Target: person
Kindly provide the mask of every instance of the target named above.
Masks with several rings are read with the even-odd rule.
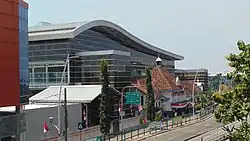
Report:
[[[146,124],[147,122],[145,118],[143,118],[143,123]]]

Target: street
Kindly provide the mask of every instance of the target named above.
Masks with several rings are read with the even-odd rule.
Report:
[[[182,141],[191,136],[208,130],[211,129],[216,128],[220,126],[220,124],[216,122],[214,118],[211,118],[207,120],[196,124],[181,128],[162,134],[152,137],[144,140],[147,141],[153,141],[151,140],[158,141]]]

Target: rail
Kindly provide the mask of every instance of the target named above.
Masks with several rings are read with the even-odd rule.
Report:
[[[225,126],[224,126],[211,130],[210,131],[205,133],[200,136],[200,140],[203,141],[213,141],[218,140],[225,137],[229,135],[229,133],[222,128],[226,127],[230,129],[234,128],[232,127],[236,128],[240,127],[240,122],[236,121],[238,122],[234,122],[229,124]]]

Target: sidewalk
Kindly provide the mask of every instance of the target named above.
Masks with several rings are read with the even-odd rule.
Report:
[[[137,141],[146,139],[147,138],[160,134],[177,129],[179,127],[185,127],[199,122],[211,117],[212,113],[207,115],[200,118],[199,115],[197,115],[190,117],[185,117],[183,120],[181,117],[179,121],[174,121],[172,125],[172,121],[173,120],[169,120],[167,124],[165,121],[163,125],[162,123],[162,129],[160,129],[159,122],[156,122],[152,123],[146,128],[141,129],[123,134],[123,140],[127,140],[128,141],[133,140],[137,140]],[[106,140],[113,141],[120,141],[122,140],[122,136],[121,134],[111,138],[106,138]],[[156,123],[158,123],[158,127],[157,125]]]
[[[225,136],[229,135],[228,134],[228,132],[224,130],[223,131],[223,126],[220,127],[212,130],[211,130],[192,139],[188,139],[191,141],[198,141],[202,140],[204,141],[215,140],[219,140]],[[240,126],[240,122],[235,122],[227,125],[223,125],[228,127],[231,128],[233,127],[238,128]]]

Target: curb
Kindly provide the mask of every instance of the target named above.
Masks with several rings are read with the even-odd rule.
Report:
[[[141,139],[137,139],[136,141],[140,141],[145,140],[145,139],[150,138],[154,136],[169,132],[169,131],[173,131],[180,128],[178,128],[179,127],[176,128],[174,128],[166,130],[161,131],[157,133],[150,134],[149,136],[140,138]],[[188,126],[193,125],[206,120],[214,116],[213,115],[212,113],[211,115],[209,115],[206,117],[202,118],[196,122],[191,123],[186,125],[180,126],[178,126],[181,128],[188,127]],[[187,140],[183,140],[186,141],[187,141]],[[189,140],[191,139],[187,139]]]
[[[210,131],[205,131],[203,132],[202,132],[198,134],[191,136],[185,139],[184,141],[187,141],[200,136],[203,134],[208,133]]]
[[[183,141],[187,141],[197,137],[201,136],[201,135],[206,133],[210,131],[205,131],[203,132],[193,136],[189,137]]]

